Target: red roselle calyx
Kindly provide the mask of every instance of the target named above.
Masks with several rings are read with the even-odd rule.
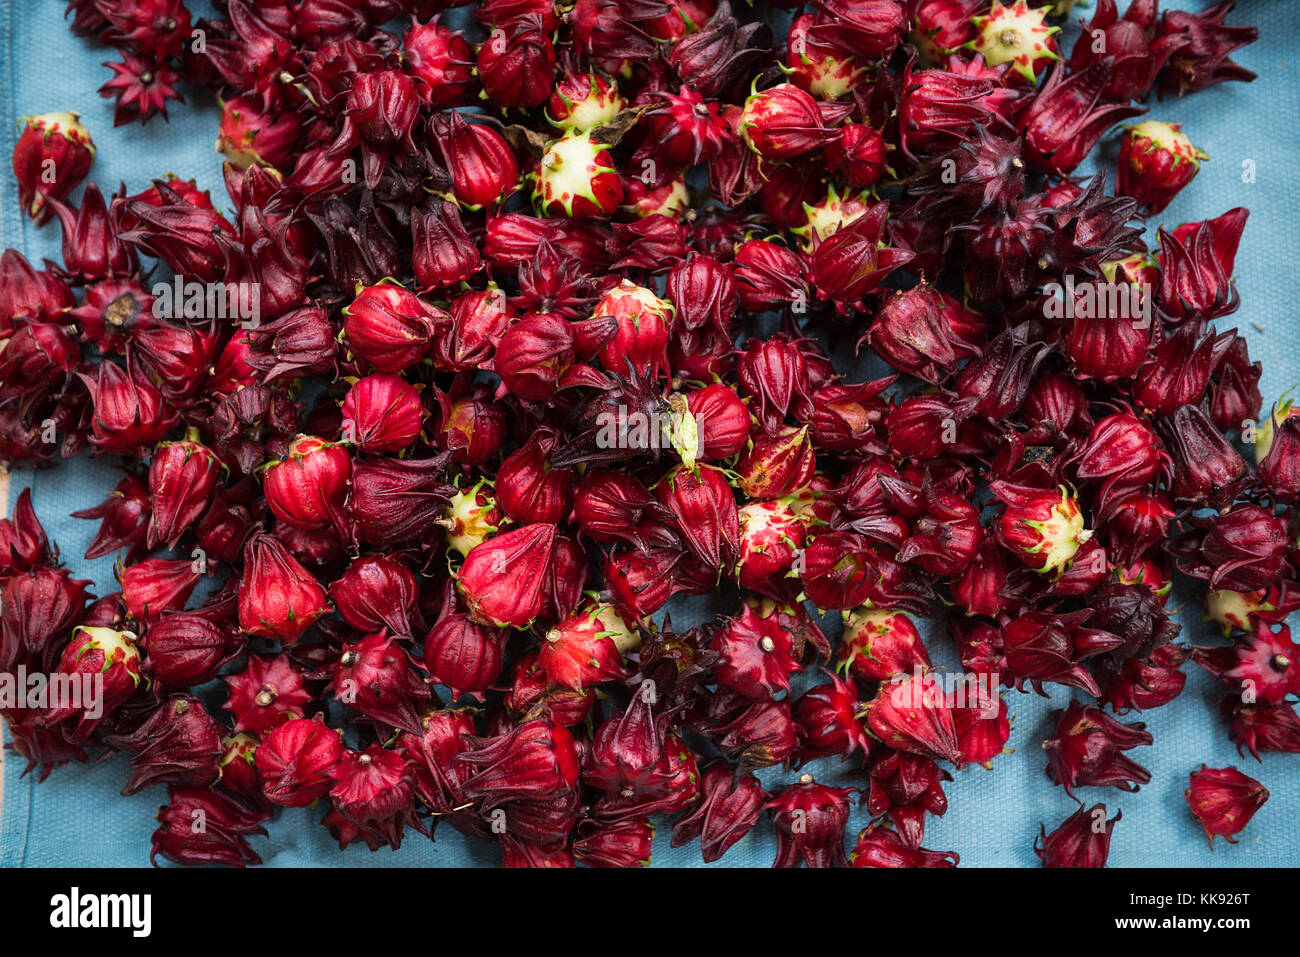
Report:
[[[1117,810],[1114,818],[1107,820],[1105,804],[1098,804],[1090,808],[1081,807],[1049,835],[1043,827],[1034,847],[1044,866],[1051,868],[1100,868],[1105,866],[1108,857],[1113,829],[1123,815]]]
[[[238,616],[240,627],[249,634],[278,639],[284,646],[296,643],[304,631],[329,610],[325,592],[318,582],[278,540],[264,533],[257,533],[250,538],[244,548],[244,576],[239,585]]]
[[[1190,773],[1190,784],[1185,796],[1192,813],[1204,828],[1211,848],[1215,836],[1222,836],[1230,843],[1236,843],[1235,835],[1243,829],[1268,799],[1269,793],[1259,782],[1245,775],[1235,768],[1211,769],[1203,764],[1200,770]]]
[[[20,122],[24,124],[13,155],[13,170],[18,183],[19,199],[24,211],[39,224],[47,221],[54,212],[48,200],[64,201],[86,177],[95,158],[96,149],[87,130],[80,122],[77,113],[51,113],[28,117]]]

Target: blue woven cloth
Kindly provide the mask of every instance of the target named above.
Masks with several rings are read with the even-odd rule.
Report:
[[[1230,21],[1261,26],[1266,35],[1235,58],[1261,75],[1253,85],[1225,84],[1185,100],[1151,104],[1150,118],[1179,122],[1212,159],[1158,221],[1166,225],[1205,218],[1244,204],[1252,213],[1236,263],[1243,308],[1219,327],[1240,326],[1265,370],[1262,385],[1267,402],[1300,381],[1300,337],[1296,333],[1294,266],[1300,261],[1300,182],[1294,170],[1299,151],[1300,77],[1289,71],[1300,19],[1291,0],[1245,0]],[[1111,849],[1111,866],[1296,866],[1300,857],[1300,755],[1265,754],[1262,766],[1238,756],[1216,708],[1223,689],[1190,664],[1187,688],[1175,703],[1142,715],[1157,743],[1132,754],[1152,772],[1152,782],[1136,795],[1098,787],[1080,790],[1083,800],[1123,809]],[[109,52],[71,35],[62,17],[63,0],[0,0],[0,154],[9,162],[19,115],[77,110],[100,148],[92,176],[107,194],[123,181],[133,193],[167,171],[194,178],[224,204],[219,158],[212,148],[218,116],[212,98],[197,94],[171,109],[171,122],[113,128],[111,103],[96,96]],[[126,799],[117,794],[129,774],[124,759],[57,769],[43,785],[21,774],[23,762],[11,751],[4,762],[3,810],[0,819],[0,866],[136,866],[146,863],[155,810],[166,797],[158,787]],[[1069,693],[1060,689],[1049,699],[1011,693],[1012,753],[995,760],[993,770],[966,768],[947,786],[950,810],[927,823],[926,846],[960,853],[963,866],[1032,866],[1038,863],[1031,847],[1042,821],[1050,831],[1077,807],[1060,788],[1047,782],[1040,743],[1052,727],[1051,712],[1069,702]],[[270,837],[252,842],[269,865],[435,866],[496,863],[492,845],[468,842],[447,828],[434,843],[412,833],[399,851],[370,853],[359,845],[340,853],[317,819],[322,811],[291,810],[269,825]],[[96,524],[65,517],[100,500],[118,479],[109,463],[80,459],[43,472],[12,475],[9,504],[30,484],[39,515],[74,571],[97,582],[99,595],[115,590],[111,560],[81,561]],[[1234,847],[1220,842],[1212,853],[1183,799],[1189,773],[1204,762],[1214,767],[1236,764],[1269,787],[1272,796]],[[59,254],[58,226],[37,230],[20,215],[11,176],[0,174],[0,247],[18,247],[34,260]],[[730,851],[722,865],[768,866],[774,857],[774,841],[764,823]],[[699,847],[668,848],[669,827],[660,827],[655,848],[656,865],[699,866]],[[1184,640],[1203,641],[1211,636],[1190,596],[1184,596]],[[825,762],[811,767],[821,782],[863,786],[862,776]],[[955,665],[941,636],[929,643],[942,662]],[[866,810],[855,809],[848,840],[866,823]],[[1197,10],[1210,4],[1181,0],[1165,5]],[[1243,182],[1243,163],[1255,166],[1255,182]],[[794,775],[769,770],[765,780],[790,780]],[[1114,142],[1102,154],[1113,163]]]

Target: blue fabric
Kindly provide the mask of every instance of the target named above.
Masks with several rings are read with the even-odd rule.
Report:
[[[1261,75],[1253,85],[1225,84],[1184,101],[1152,102],[1149,117],[1179,122],[1212,159],[1157,222],[1171,226],[1246,205],[1252,212],[1237,262],[1242,309],[1219,327],[1240,326],[1264,367],[1265,404],[1300,381],[1300,336],[1295,335],[1295,265],[1300,262],[1299,185],[1294,166],[1299,153],[1300,77],[1288,70],[1300,21],[1297,5],[1285,0],[1246,0],[1231,17],[1232,24],[1256,24],[1267,32],[1235,58]],[[1124,811],[1112,843],[1111,866],[1295,866],[1300,858],[1300,755],[1266,754],[1262,766],[1238,756],[1216,709],[1223,690],[1191,664],[1187,689],[1175,703],[1142,715],[1158,745],[1132,754],[1153,773],[1152,782],[1136,795],[1103,788],[1081,789],[1082,799]],[[211,98],[195,94],[187,105],[173,104],[171,122],[113,128],[111,103],[97,96],[107,52],[71,35],[62,16],[63,0],[0,0],[0,157],[12,155],[16,117],[50,111],[78,110],[100,149],[92,175],[107,194],[123,181],[133,193],[167,170],[196,179],[224,206],[219,157],[212,148],[218,116]],[[166,797],[158,787],[126,799],[117,794],[128,775],[124,760],[56,769],[43,785],[21,774],[23,762],[12,751],[5,757],[0,866],[137,866],[145,863],[157,805]],[[1049,700],[1011,692],[1012,754],[996,759],[993,771],[967,767],[948,787],[950,811],[927,824],[926,846],[960,853],[963,866],[1034,866],[1032,845],[1042,821],[1051,830],[1077,807],[1063,791],[1047,782],[1040,742],[1051,732],[1051,711],[1068,703],[1069,693],[1058,689]],[[438,866],[496,863],[496,850],[444,829],[433,844],[412,833],[400,851],[371,854],[358,845],[341,854],[316,819],[321,811],[285,811],[253,845],[270,865]],[[108,463],[81,459],[48,471],[13,474],[9,502],[30,484],[38,512],[72,568],[97,582],[99,595],[114,590],[111,560],[81,561],[96,524],[67,518],[69,512],[98,502],[117,480]],[[1217,767],[1235,764],[1264,783],[1273,795],[1234,846],[1219,842],[1212,853],[1182,799],[1189,773],[1204,763]],[[18,247],[34,260],[59,254],[58,226],[37,230],[19,214],[12,178],[0,174],[0,247]],[[762,824],[724,858],[723,865],[768,866],[775,855],[769,825]],[[653,858],[658,865],[699,866],[699,846],[668,849],[669,827],[660,827]],[[1211,637],[1192,595],[1182,596],[1184,639],[1204,642]],[[864,785],[861,774],[824,762],[811,768],[824,783]],[[928,643],[942,663],[956,665],[941,635]],[[848,842],[866,822],[866,811],[855,808]],[[1243,164],[1250,160],[1258,173],[1254,183],[1243,182]],[[1197,10],[1210,4],[1181,0],[1165,5]],[[673,613],[674,621],[703,609],[696,603]],[[792,773],[766,771],[765,780],[792,780]],[[1101,152],[1113,164],[1113,139]]]

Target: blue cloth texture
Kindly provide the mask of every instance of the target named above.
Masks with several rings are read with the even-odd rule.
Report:
[[[1242,309],[1216,326],[1240,328],[1263,367],[1265,406],[1300,381],[1295,269],[1300,260],[1300,180],[1294,173],[1300,150],[1300,73],[1294,72],[1294,38],[1300,31],[1300,5],[1287,0],[1245,0],[1229,18],[1232,24],[1254,24],[1265,34],[1234,58],[1261,75],[1254,84],[1226,83],[1185,100],[1151,101],[1149,118],[1177,122],[1213,158],[1153,225],[1174,226],[1246,205],[1252,211],[1236,264]],[[1224,689],[1190,663],[1186,690],[1172,705],[1123,719],[1145,721],[1157,745],[1130,753],[1151,771],[1153,780],[1136,795],[1106,788],[1081,788],[1080,798],[1124,813],[1114,832],[1110,866],[1300,866],[1300,755],[1265,754],[1262,765],[1238,755],[1216,710]],[[219,115],[212,97],[186,89],[187,104],[170,104],[171,121],[112,128],[112,103],[97,96],[113,52],[71,35],[63,16],[64,0],[0,0],[0,155],[8,165],[20,116],[53,111],[78,111],[100,150],[91,175],[107,195],[123,181],[133,193],[168,171],[197,180],[220,205],[228,205],[213,144]],[[57,769],[39,786],[34,773],[20,778],[24,763],[12,750],[5,755],[0,866],[139,866],[146,863],[161,787],[125,799],[118,794],[129,773],[124,758]],[[1069,689],[1057,688],[1049,698],[1010,692],[1013,752],[996,759],[992,770],[972,766],[954,773],[947,815],[927,820],[925,846],[960,853],[962,866],[1038,866],[1032,847],[1042,822],[1050,832],[1078,805],[1046,778],[1041,743],[1053,727],[1052,712],[1070,701]],[[442,828],[433,843],[411,831],[400,850],[371,853],[358,844],[341,853],[319,821],[323,809],[283,811],[269,827],[270,837],[251,840],[268,865],[351,866],[480,866],[498,863],[497,849]],[[111,559],[81,560],[97,523],[70,519],[69,512],[97,503],[118,479],[110,461],[82,458],[45,471],[12,474],[8,507],[30,485],[38,514],[77,577],[94,578],[97,595],[115,590]],[[1218,840],[1212,852],[1183,799],[1189,773],[1202,765],[1236,765],[1268,786],[1272,796],[1233,846]],[[17,247],[34,261],[59,255],[59,226],[37,229],[20,214],[11,174],[0,175],[0,248]],[[769,866],[776,841],[764,821],[722,859],[722,866]],[[702,866],[698,845],[669,849],[670,827],[660,826],[655,842],[655,865]],[[1184,639],[1204,643],[1213,639],[1193,593],[1177,595]],[[855,763],[819,762],[810,768],[821,782],[865,787]],[[673,621],[718,610],[707,597],[674,607]],[[954,667],[951,643],[940,633],[928,642],[938,661]],[[1117,148],[1113,133],[1094,157],[1112,169]],[[867,823],[867,810],[855,807],[846,843]],[[794,773],[771,769],[761,775],[769,783],[793,781]],[[1202,0],[1176,0],[1164,6],[1203,10]]]

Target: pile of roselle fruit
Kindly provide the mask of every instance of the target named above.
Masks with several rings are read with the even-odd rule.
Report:
[[[97,598],[63,566],[24,493],[0,528],[0,670],[102,676],[103,714],[66,706],[5,712],[13,748],[43,777],[64,763],[122,752],[132,772],[123,793],[166,792],[152,851],[176,863],[258,863],[250,841],[281,808],[308,808],[341,844],[378,848],[447,827],[497,844],[507,866],[645,864],[657,824],[714,862],[762,820],[776,828],[779,866],[954,866],[959,855],[923,847],[926,817],[945,813],[948,766],[995,765],[1009,738],[1008,693],[1065,684],[1076,693],[1045,746],[1048,777],[1067,791],[1146,784],[1144,725],[1117,717],[1168,705],[1182,690],[1189,660],[1223,681],[1223,728],[1240,750],[1300,752],[1300,659],[1284,621],[1297,597],[1300,424],[1287,403],[1265,412],[1245,339],[1223,323],[1240,305],[1232,269],[1246,209],[1146,235],[1142,217],[1159,213],[1208,159],[1178,125],[1145,118],[1146,104],[1254,76],[1229,58],[1257,32],[1228,22],[1231,2],[1195,14],[1098,0],[1072,52],[1059,39],[1070,1],[824,0],[731,6],[726,0],[489,0],[448,11],[445,0],[222,0],[217,20],[194,19],[181,0],[72,0],[73,30],[120,53],[102,90],[122,122],[151,119],[197,88],[217,94],[228,202],[174,176],[107,196],[85,179],[95,147],[76,113],[28,119],[13,160],[25,213],[62,226],[63,262],[38,269],[9,249],[0,276],[0,458],[10,466],[45,466],[83,452],[110,457],[125,473],[104,503],[75,514],[100,524],[87,558],[117,553],[120,591]],[[1237,768],[1189,770],[1188,809],[1213,837],[1234,838],[1268,794]],[[1101,866],[1118,816],[1084,806],[1035,845],[1047,866]],[[1229,640],[1200,648],[1181,642],[1168,608],[1175,578],[1192,587]],[[1106,133],[1120,144],[1115,175],[1071,176]],[[724,613],[691,626],[664,613],[673,596],[704,596]],[[935,667],[915,623],[923,617],[960,660],[965,675]],[[860,787],[825,786],[805,766],[855,769]],[[853,344],[885,377],[851,376]]]

